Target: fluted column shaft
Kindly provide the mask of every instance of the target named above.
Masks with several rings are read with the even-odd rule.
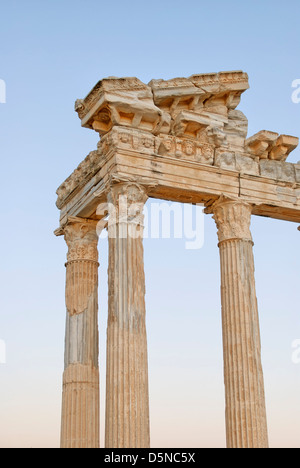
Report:
[[[64,229],[64,236],[69,248],[67,257],[66,270],[66,305],[67,311],[65,345],[65,368],[63,378],[63,389],[61,439],[61,448],[99,448],[99,378],[98,355],[98,254],[97,246],[98,238],[96,231],[96,222],[75,218]]]
[[[146,448],[150,446],[147,341],[145,319],[145,286],[143,248],[143,207],[147,198],[143,188],[135,184],[119,184],[112,187],[108,197],[109,209],[109,268],[108,272],[109,288],[109,310],[107,334],[107,373],[106,396],[106,448]]]
[[[261,359],[261,347],[257,301],[255,286],[253,244],[250,228],[252,209],[250,205],[237,200],[232,200],[221,197],[210,209],[216,222],[218,229],[221,269],[221,294],[223,329],[224,371],[226,402],[226,422],[227,444],[228,448],[268,448],[268,439],[264,387],[263,375]]]

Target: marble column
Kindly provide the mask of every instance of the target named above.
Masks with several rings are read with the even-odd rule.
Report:
[[[99,448],[99,378],[98,355],[98,253],[97,245],[96,221],[73,218],[63,230],[68,249],[66,268],[66,305],[67,311],[65,345],[65,368],[63,378],[63,391],[61,437],[61,448]]]
[[[218,229],[221,269],[221,290],[223,333],[225,392],[226,396],[226,422],[227,444],[228,448],[268,448],[267,422],[266,413],[263,375],[261,357],[261,347],[258,311],[255,284],[253,246],[250,229],[252,206],[241,201],[221,197],[213,206],[205,211],[212,214]]]
[[[146,194],[143,188],[136,184],[130,183],[120,183],[112,187],[108,196],[109,214],[108,232],[109,238],[109,267],[108,271],[109,291],[109,309],[107,335],[107,372],[106,395],[106,448],[150,448],[149,413],[148,375],[147,341],[145,319],[145,286],[143,248],[143,208],[147,198]]]

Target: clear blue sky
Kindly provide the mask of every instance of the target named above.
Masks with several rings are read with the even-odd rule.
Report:
[[[73,109],[75,100],[84,97],[98,80],[107,76],[136,76],[146,83],[153,78],[169,78],[207,72],[242,69],[249,74],[251,88],[244,95],[239,107],[249,118],[249,136],[263,129],[300,136],[300,104],[291,103],[292,81],[300,78],[299,0],[221,1],[133,1],[59,0],[31,1],[12,0],[0,3],[0,76],[7,84],[7,104],[0,104],[1,208],[2,213],[0,277],[0,339],[5,340],[7,348],[7,365],[0,365],[0,447],[54,447],[59,445],[61,386],[65,316],[64,294],[66,245],[52,234],[58,225],[59,213],[55,206],[56,189],[86,155],[97,146],[98,135],[80,127],[80,122]],[[145,240],[145,265],[147,285],[147,315],[149,346],[152,445],[158,447],[196,447],[225,446],[219,265],[216,230],[211,218],[207,216],[205,224],[205,244],[199,251],[186,251],[182,240]],[[300,447],[299,388],[300,365],[291,363],[291,341],[300,338],[299,290],[300,234],[294,224],[255,218],[251,226],[255,243],[255,256],[270,437],[271,445]],[[100,300],[102,421],[104,420],[105,336],[107,309],[107,245],[104,240],[100,245]],[[288,159],[292,162],[300,161],[300,152],[298,148]]]

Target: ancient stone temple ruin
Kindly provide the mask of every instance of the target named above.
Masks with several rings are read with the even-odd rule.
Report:
[[[250,224],[253,214],[300,223],[300,165],[285,162],[289,153],[298,146],[298,138],[264,130],[247,138],[248,119],[238,108],[242,93],[249,88],[247,73],[232,71],[165,80],[153,80],[147,85],[136,78],[109,78],[101,80],[83,100],[77,100],[75,108],[83,126],[99,133],[100,139],[97,149],[91,152],[57,191],[57,206],[61,212],[59,228],[55,235],[64,235],[68,248],[66,268],[66,309],[65,367],[63,379],[61,446],[71,448],[99,448],[99,413],[106,418],[105,440],[107,448],[150,448],[147,346],[145,319],[145,283],[143,259],[143,207],[148,197],[192,204],[204,204],[207,215],[212,214],[217,226],[220,255],[227,446],[231,448],[263,448],[268,446],[268,440],[258,312],[255,287],[253,245]],[[99,407],[98,328],[98,239],[101,229],[108,229],[109,255],[108,281],[109,285],[107,338],[106,409]]]

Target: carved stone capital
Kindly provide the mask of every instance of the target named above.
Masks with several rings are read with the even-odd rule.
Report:
[[[212,213],[218,229],[218,238],[220,243],[229,240],[237,239],[239,240],[252,241],[252,237],[250,229],[252,209],[251,205],[242,201],[221,196],[211,207],[207,208],[205,212],[208,214]]]
[[[98,235],[96,230],[97,222],[92,220],[87,220],[79,218],[71,218],[66,226],[64,227],[63,232],[65,240],[68,246],[68,251],[67,258],[68,262],[75,261],[91,261],[98,262]]]
[[[145,187],[133,182],[126,183],[119,183],[111,186],[107,199],[110,206],[110,217],[115,219],[110,219],[110,223],[130,223],[138,225],[143,225],[143,208],[148,198]]]

